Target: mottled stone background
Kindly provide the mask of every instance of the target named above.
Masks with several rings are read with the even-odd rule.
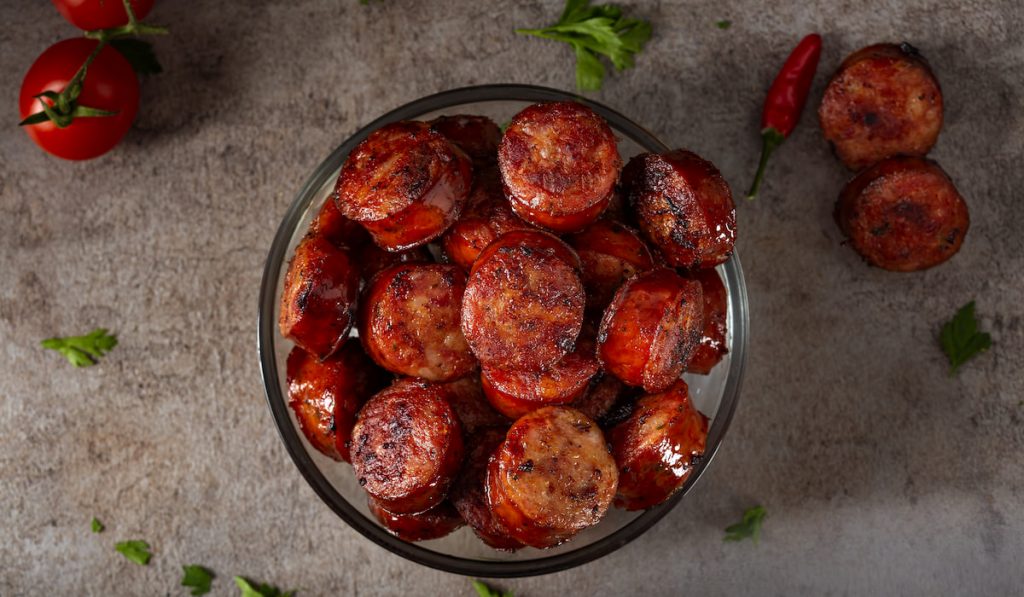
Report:
[[[469,580],[410,564],[372,544],[342,523],[311,491],[283,450],[264,400],[255,351],[256,294],[270,239],[300,183],[335,145],[382,112],[423,95],[468,84],[515,82],[573,88],[572,52],[561,44],[515,36],[515,26],[539,26],[556,18],[562,3],[384,0],[364,7],[354,0],[161,1],[152,17],[174,30],[155,44],[167,72],[144,81],[140,116],[122,146],[97,161],[68,164],[41,153],[15,125],[19,81],[37,53],[74,32],[45,1],[14,0],[0,6],[0,215],[0,595],[181,595],[179,565],[198,561],[217,571],[216,595],[236,594],[229,577],[240,573],[304,589],[303,595],[470,595]],[[1019,594],[1024,588],[1024,274],[1024,118],[1024,6],[1015,0],[782,2],[632,1],[631,11],[654,22],[655,34],[634,70],[611,78],[594,98],[630,115],[670,143],[696,150],[718,164],[736,191],[743,191],[755,166],[760,101],[771,78],[798,36],[815,29],[826,38],[821,71],[830,71],[846,53],[871,42],[906,39],[930,58],[946,93],[946,126],[933,154],[954,178],[971,207],[972,226],[959,256],[930,272],[905,275],[869,269],[845,246],[831,218],[832,202],[848,175],[830,154],[811,116],[777,155],[762,198],[739,204],[740,252],[749,285],[752,329],[747,378],[735,422],[711,470],[684,503],[642,538],[598,562],[553,576],[496,583],[523,595],[728,594]],[[996,346],[951,379],[935,338],[941,322],[972,298]],[[47,335],[81,333],[100,325],[116,329],[122,344],[99,366],[78,371],[37,345]],[[756,502],[769,509],[761,543],[723,544],[721,530]],[[145,569],[126,562],[111,546],[124,538],[147,538],[156,554]],[[88,532],[94,514],[109,527],[101,536]],[[810,101],[817,103],[825,78],[819,76]]]

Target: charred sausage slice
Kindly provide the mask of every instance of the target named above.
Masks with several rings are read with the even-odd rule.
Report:
[[[430,122],[432,128],[446,137],[468,155],[476,166],[486,166],[496,164],[498,147],[502,134],[501,130],[496,123],[487,117],[474,115],[455,115],[438,117]]]
[[[592,380],[584,395],[574,401],[570,406],[578,410],[588,417],[600,423],[620,400],[624,394],[626,389],[622,382],[612,375],[600,372]]]
[[[377,501],[369,496],[368,501],[368,508],[381,525],[398,538],[410,542],[415,542],[436,539],[446,536],[463,525],[463,521],[460,515],[448,501],[443,502],[437,506],[425,512],[413,514],[397,514],[389,512]]]
[[[691,276],[700,283],[703,297],[703,329],[701,339],[685,368],[689,372],[706,375],[719,363],[727,352],[727,322],[728,300],[726,290],[719,274],[714,270],[702,270]]]
[[[645,396],[638,401],[631,416],[610,430],[609,437],[614,457],[619,470],[619,482],[615,505],[628,510],[645,509],[664,502],[687,481],[698,460],[704,453],[708,427],[708,419],[693,407],[689,397],[686,382],[679,380],[665,392]]]
[[[487,170],[474,179],[474,186],[463,214],[457,222],[452,225],[443,237],[443,248],[448,258],[468,272],[481,252],[496,239],[508,231],[533,228],[515,215],[504,196],[501,187],[500,176],[496,171]]]
[[[502,525],[495,519],[487,501],[486,490],[486,478],[488,462],[505,438],[505,428],[501,427],[482,428],[468,437],[465,464],[450,492],[449,499],[463,519],[486,544],[496,549],[512,551],[523,547],[522,543],[510,537]]]
[[[918,271],[943,263],[959,251],[969,226],[969,214],[967,205],[946,173],[934,162],[920,158],[898,157],[884,160],[854,177],[841,192],[835,211],[836,221],[852,247],[870,264],[892,271]]]
[[[907,43],[895,44],[887,43],[866,47],[847,57],[833,76],[826,89],[819,110],[819,119],[825,139],[831,143],[838,157],[852,170],[859,170],[893,155],[924,156],[935,143],[943,123],[943,98],[939,84],[927,62],[914,47]]]
[[[336,246],[355,250],[371,242],[369,235],[363,227],[356,222],[345,217],[338,208],[334,194],[324,202],[317,216],[310,225],[311,234],[320,235]]]
[[[498,427],[504,430],[512,423],[493,408],[484,395],[479,375],[471,375],[445,384],[445,388],[448,392],[449,402],[459,419],[465,433],[472,433],[481,428],[488,427]]]
[[[448,402],[445,390],[440,386],[407,378],[398,381],[372,397],[360,410],[353,432],[351,458],[359,484],[383,507],[394,514],[409,514],[427,511],[443,501],[462,461],[463,447],[462,429],[457,417]]]
[[[606,121],[586,106],[572,101],[530,105],[516,115],[506,129],[499,148],[499,164],[509,200],[516,213],[528,222],[559,232],[580,230],[598,217],[609,203],[621,166],[621,160],[613,133]]]
[[[370,232],[378,246],[391,251],[399,251],[424,244],[441,235],[450,224],[457,220],[470,189],[472,171],[469,158],[446,138],[425,123],[407,121],[390,124],[372,133],[351,152],[342,169],[336,189],[338,206],[345,216],[362,224]]]
[[[618,288],[627,280],[637,274],[654,268],[653,256],[647,246],[637,233],[623,224],[607,219],[600,219],[582,231],[568,237],[567,241],[576,251],[582,261],[582,278],[587,294],[587,309],[600,312],[608,305]]]

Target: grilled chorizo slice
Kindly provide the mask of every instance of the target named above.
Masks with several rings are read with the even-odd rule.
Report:
[[[324,203],[310,227],[310,233],[323,236],[335,246],[356,249],[370,243],[370,236],[363,227],[356,222],[345,217],[338,208],[333,194]]]
[[[664,502],[686,482],[700,457],[704,454],[709,420],[692,406],[685,381],[678,380],[672,387],[661,393],[644,396],[636,404],[631,416],[611,429],[608,435],[613,455],[619,471],[619,482],[615,505],[628,510],[645,509]]]
[[[494,409],[486,398],[478,375],[472,375],[444,384],[449,396],[449,402],[459,419],[465,433],[472,433],[481,428],[488,427],[498,427],[504,429],[510,425],[510,421]]]
[[[443,501],[463,459],[463,433],[457,417],[450,405],[444,387],[405,377],[372,397],[360,410],[352,434],[351,461],[360,485],[388,511],[397,514],[410,514],[427,511]]]
[[[478,257],[471,271],[464,296],[461,322],[463,332],[476,357],[486,366],[510,370],[538,371],[555,363],[573,349],[583,323],[585,295],[579,273],[579,258],[565,243],[550,234],[533,230],[508,232],[493,243]]]
[[[727,330],[728,296],[720,275],[714,270],[702,270],[691,276],[701,284],[703,303],[703,329],[701,338],[686,366],[688,372],[706,375],[719,363],[727,352]]]
[[[884,43],[863,48],[845,59],[826,87],[818,113],[822,132],[844,164],[852,170],[859,170],[893,155],[925,156],[935,143],[943,123],[943,97],[939,84],[928,63],[912,45],[906,43],[898,44]]]
[[[465,463],[450,492],[449,499],[463,519],[486,544],[496,549],[512,551],[523,547],[522,543],[510,537],[505,529],[495,518],[488,504],[486,494],[486,478],[489,459],[505,439],[505,427],[486,427],[480,429],[467,438]]]
[[[395,252],[385,251],[372,242],[364,245],[353,252],[359,264],[364,282],[370,282],[376,274],[390,267],[401,264],[425,264],[435,262],[429,250],[424,246],[417,247],[404,251]]]
[[[605,369],[627,384],[642,387],[649,392],[663,391],[679,377],[694,349],[700,340],[703,327],[703,301],[699,282],[685,279],[669,269],[663,268],[639,275],[622,286],[605,312],[598,332],[598,357]]]
[[[726,181],[712,163],[689,151],[679,149],[663,154],[644,153],[632,158],[622,174],[628,201],[636,212],[638,225],[646,238],[656,246],[670,265],[690,269],[702,269],[716,266],[728,260],[734,249],[736,234],[736,216],[732,193]]]
[[[338,207],[345,216],[362,224],[380,247],[390,251],[399,251],[424,244],[438,237],[458,218],[470,189],[472,170],[469,158],[446,138],[423,122],[404,121],[390,124],[372,133],[352,151],[342,168],[336,188]]]
[[[578,231],[597,218],[609,203],[622,164],[614,135],[607,122],[589,108],[573,101],[531,105],[517,114],[507,127],[499,147],[498,160],[507,195],[515,212],[527,222],[559,232]]]
[[[943,263],[959,251],[969,227],[969,214],[967,206],[954,184],[938,164],[922,158],[898,157],[884,160],[854,177],[842,190],[835,208],[835,219],[851,245],[869,264],[891,271],[914,271],[926,269]]]
[[[331,355],[345,342],[351,330],[358,297],[360,272],[347,249],[336,247],[323,236],[309,235],[299,242],[286,273],[280,307],[279,328],[282,335],[322,359]]]
[[[443,237],[443,248],[448,258],[468,272],[481,252],[497,238],[509,231],[533,228],[515,215],[504,196],[501,186],[500,176],[496,171],[486,170],[474,179],[474,185],[462,217],[450,227]]]
[[[612,375],[599,372],[592,380],[584,395],[572,402],[570,406],[578,410],[588,417],[600,423],[611,411],[614,406],[618,403],[624,394],[626,389],[623,383]]]
[[[306,438],[315,449],[336,460],[349,461],[349,442],[357,411],[368,398],[386,385],[390,377],[367,357],[358,343],[347,343],[337,353],[322,361],[299,347],[292,348],[287,360],[288,402]]]
[[[653,269],[655,265],[650,250],[637,233],[623,224],[607,219],[601,218],[582,231],[568,237],[567,241],[576,251],[582,263],[582,278],[587,294],[587,309],[600,312],[608,305],[618,288],[627,280],[636,274]]]
[[[476,166],[486,166],[496,163],[498,147],[502,136],[501,130],[497,124],[487,117],[475,115],[455,115],[438,117],[430,122],[431,127],[446,137],[468,155]]]
[[[534,411],[517,420],[509,430],[504,441],[488,465],[487,480],[488,503],[495,517],[512,537],[530,546],[541,548],[553,546],[568,540],[581,530],[599,522],[610,506],[618,485],[618,472],[603,435],[596,423],[578,411],[567,407],[549,406]]]
[[[475,369],[476,361],[460,328],[460,313],[467,276],[455,265],[433,264],[404,264],[389,268],[375,276],[366,290],[359,316],[359,335],[369,355],[384,368],[395,373],[435,381],[447,381],[463,377]]]
[[[446,501],[425,512],[412,514],[396,514],[388,511],[377,501],[368,496],[368,508],[381,525],[398,538],[410,542],[415,542],[436,539],[446,536],[463,525],[463,521],[460,515],[450,503]]]

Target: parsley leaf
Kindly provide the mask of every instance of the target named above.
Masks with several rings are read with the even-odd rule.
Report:
[[[726,535],[724,541],[738,541],[751,537],[755,544],[758,542],[763,521],[766,515],[766,511],[764,507],[759,505],[748,509],[744,512],[742,522],[730,526],[725,529]]]
[[[105,328],[99,328],[84,336],[55,337],[44,340],[40,343],[43,348],[57,351],[64,355],[71,364],[76,367],[86,367],[96,364],[98,359],[117,345],[117,337],[109,334]]]
[[[151,75],[161,73],[163,70],[150,43],[143,40],[131,38],[111,39],[108,43],[124,57],[138,75]]]
[[[568,0],[559,21],[553,25],[540,29],[516,29],[517,33],[568,43],[574,50],[577,59],[576,72],[576,84],[580,90],[597,90],[601,88],[605,74],[605,68],[598,55],[606,56],[618,71],[634,67],[634,57],[651,37],[652,29],[648,21],[624,17],[620,8],[612,5],[590,6],[590,0]]]
[[[967,361],[990,348],[992,343],[989,333],[977,332],[977,322],[974,314],[975,302],[971,301],[959,309],[952,319],[944,324],[940,333],[941,346],[948,358],[950,363],[949,375],[953,376],[962,365]]]
[[[180,585],[191,588],[191,594],[196,596],[208,593],[211,589],[211,584],[214,574],[208,569],[199,565],[183,565],[184,574]]]
[[[140,565],[147,565],[151,557],[151,553],[148,551],[150,547],[147,542],[140,540],[131,540],[117,543],[114,548],[129,560]]]
[[[91,529],[93,533],[100,533],[104,530],[104,526],[98,519],[94,517],[91,522]]]
[[[514,597],[514,595],[511,591],[501,592],[493,589],[481,581],[473,579],[472,584],[479,597]]]
[[[722,30],[726,30],[730,28],[732,24],[731,20],[721,20],[716,22],[716,27]]]
[[[283,592],[274,586],[264,583],[257,585],[252,581],[243,577],[237,576],[233,578],[241,593],[241,597],[293,597],[295,593],[295,589]]]

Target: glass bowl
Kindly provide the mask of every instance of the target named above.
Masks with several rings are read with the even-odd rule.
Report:
[[[728,292],[728,354],[709,376],[685,375],[696,407],[711,419],[706,451],[683,488],[664,503],[642,512],[627,512],[612,508],[601,523],[584,531],[566,544],[547,550],[527,548],[511,553],[496,551],[482,543],[467,526],[441,539],[417,543],[403,542],[384,529],[368,511],[365,492],[358,486],[350,465],[325,457],[308,444],[287,404],[286,358],[293,345],[278,332],[279,301],[287,262],[323,202],[330,196],[343,161],[354,147],[376,129],[391,122],[410,119],[426,120],[444,114],[482,114],[501,124],[530,103],[572,100],[589,106],[608,121],[619,139],[619,149],[625,159],[643,151],[662,152],[669,148],[649,132],[616,111],[584,98],[548,88],[519,85],[489,85],[451,90],[419,99],[389,112],[364,127],[335,149],[318,167],[302,187],[278,228],[267,258],[260,293],[258,328],[258,350],[267,400],[282,439],[295,464],[317,494],[343,521],[380,546],[409,560],[441,570],[470,576],[509,577],[545,574],[574,567],[606,555],[638,537],[679,504],[708,467],[724,437],[737,404],[747,346],[748,310],[744,279],[737,255],[718,269]]]

